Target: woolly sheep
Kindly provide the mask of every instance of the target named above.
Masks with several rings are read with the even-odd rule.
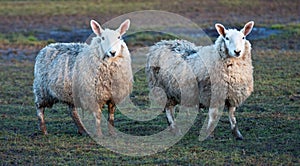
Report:
[[[114,119],[115,105],[123,99],[130,93],[132,85],[132,74],[130,54],[125,42],[121,39],[130,26],[130,20],[125,20],[117,30],[103,29],[96,21],[91,20],[90,24],[93,31],[96,35],[92,40],[90,45],[83,43],[57,43],[51,44],[42,49],[37,56],[34,71],[34,77],[33,90],[35,97],[35,102],[40,128],[43,134],[47,134],[44,116],[44,109],[47,107],[52,107],[54,103],[61,102],[67,104],[71,113],[73,119],[78,128],[78,133],[83,134],[86,130],[79,117],[76,107],[81,106],[85,109],[92,111],[96,121],[96,134],[101,137],[102,133],[100,126],[101,118],[101,110],[105,104],[107,104],[109,113],[108,119],[109,134],[114,135],[115,133],[113,128],[114,124]]]
[[[187,68],[186,63],[194,74],[197,89],[199,94],[195,95],[199,103],[199,108],[209,108],[209,118],[206,130],[209,134],[213,130],[217,117],[219,108],[223,108],[222,104],[228,107],[229,111],[229,118],[231,125],[231,129],[236,139],[243,139],[242,135],[238,129],[236,119],[234,114],[237,107],[241,105],[250,95],[253,90],[253,69],[251,57],[251,43],[244,38],[252,31],[254,22],[250,21],[239,31],[235,29],[227,29],[221,24],[215,24],[215,27],[220,36],[216,40],[214,45],[204,46],[195,46],[194,44],[184,40],[172,40],[159,42],[150,48],[148,55],[146,70],[149,88],[159,87],[165,90],[167,101],[165,108],[166,115],[172,131],[178,134],[179,130],[175,124],[174,120],[174,113],[173,109],[175,105],[180,104],[180,99],[181,95],[180,90],[179,83],[183,81],[191,80],[190,75],[186,74],[178,75],[181,73],[187,73]],[[187,92],[183,92],[194,96],[195,88]],[[221,99],[223,101],[217,101]]]

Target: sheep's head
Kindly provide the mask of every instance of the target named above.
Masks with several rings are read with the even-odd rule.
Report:
[[[227,48],[228,52],[228,54],[232,57],[239,57],[244,54],[245,44],[246,38],[245,38],[251,31],[255,22],[251,21],[247,23],[246,23],[244,27],[239,31],[235,29],[231,29],[227,30],[223,25],[218,23],[214,25],[216,26],[215,27],[220,35],[221,35],[225,43],[225,47]]]
[[[123,42],[122,37],[126,32],[129,28],[130,24],[130,20],[128,19],[121,24],[119,28],[115,30],[107,29],[102,29],[102,28],[96,21],[92,20],[90,22],[91,27],[94,33],[100,38],[101,42],[100,47],[105,55],[105,56],[110,57],[114,57],[120,55],[121,49]]]

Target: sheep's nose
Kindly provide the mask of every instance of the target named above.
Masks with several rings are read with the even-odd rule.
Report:
[[[110,51],[111,56],[114,57],[116,53],[116,51]]]
[[[238,50],[234,50],[235,53],[238,57],[240,55],[241,51],[242,50],[236,51]]]

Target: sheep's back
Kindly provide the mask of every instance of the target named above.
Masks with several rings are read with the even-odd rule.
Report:
[[[198,103],[198,96],[199,92],[197,80],[199,75],[204,75],[205,71],[199,71],[204,69],[202,64],[197,64],[201,67],[194,67],[195,61],[198,57],[197,48],[194,44],[187,41],[181,40],[172,40],[170,41],[162,41],[151,47],[148,55],[146,71],[148,80],[149,88],[160,87],[164,90],[169,100],[169,103],[166,103],[172,105],[181,103],[188,104],[188,105]],[[193,71],[197,69],[197,72]]]
[[[49,106],[58,101],[69,103],[73,103],[72,94],[72,74],[77,55],[82,51],[86,44],[74,43],[54,43],[56,44],[51,44],[44,48],[40,51],[36,58],[35,69],[34,73],[35,77],[34,82],[34,90],[36,97],[36,103],[39,105],[46,105],[50,104]]]

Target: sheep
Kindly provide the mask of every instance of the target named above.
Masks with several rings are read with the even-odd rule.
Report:
[[[102,132],[100,127],[102,107],[107,103],[109,115],[108,120],[109,135],[115,135],[114,127],[114,114],[116,104],[124,99],[131,92],[133,78],[132,77],[131,60],[130,53],[125,42],[121,39],[130,26],[130,20],[126,19],[116,30],[104,29],[94,20],[90,20],[90,25],[96,37],[94,37],[89,45],[85,43],[57,43],[51,44],[42,49],[37,55],[34,70],[34,77],[33,90],[35,97],[35,104],[39,121],[39,128],[45,136],[47,133],[44,116],[44,111],[46,107],[51,108],[55,103],[60,102],[68,105],[73,119],[78,129],[78,134],[83,134],[87,132],[80,119],[76,108],[81,107],[92,112],[96,120],[96,131],[97,136],[102,137]]]
[[[239,106],[249,97],[253,90],[253,69],[251,57],[251,44],[245,37],[250,33],[254,25],[254,21],[249,21],[241,30],[231,29],[226,29],[222,24],[216,23],[215,27],[219,35],[214,44],[207,46],[195,46],[194,44],[184,40],[163,40],[150,47],[147,57],[146,73],[149,87],[151,89],[157,87],[164,89],[167,97],[167,101],[164,109],[171,131],[178,134],[180,132],[174,121],[174,106],[181,103],[180,82],[192,80],[192,76],[187,74],[179,76],[178,73],[187,73],[187,65],[190,67],[195,77],[198,87],[191,90],[183,93],[190,94],[189,101],[195,95],[200,108],[209,108],[209,118],[207,125],[206,131],[209,135],[214,128],[218,117],[218,110],[226,106],[229,111],[229,118],[232,132],[236,139],[241,140],[243,137],[237,126],[237,122],[234,114],[237,106]],[[193,93],[194,90],[197,94]]]

